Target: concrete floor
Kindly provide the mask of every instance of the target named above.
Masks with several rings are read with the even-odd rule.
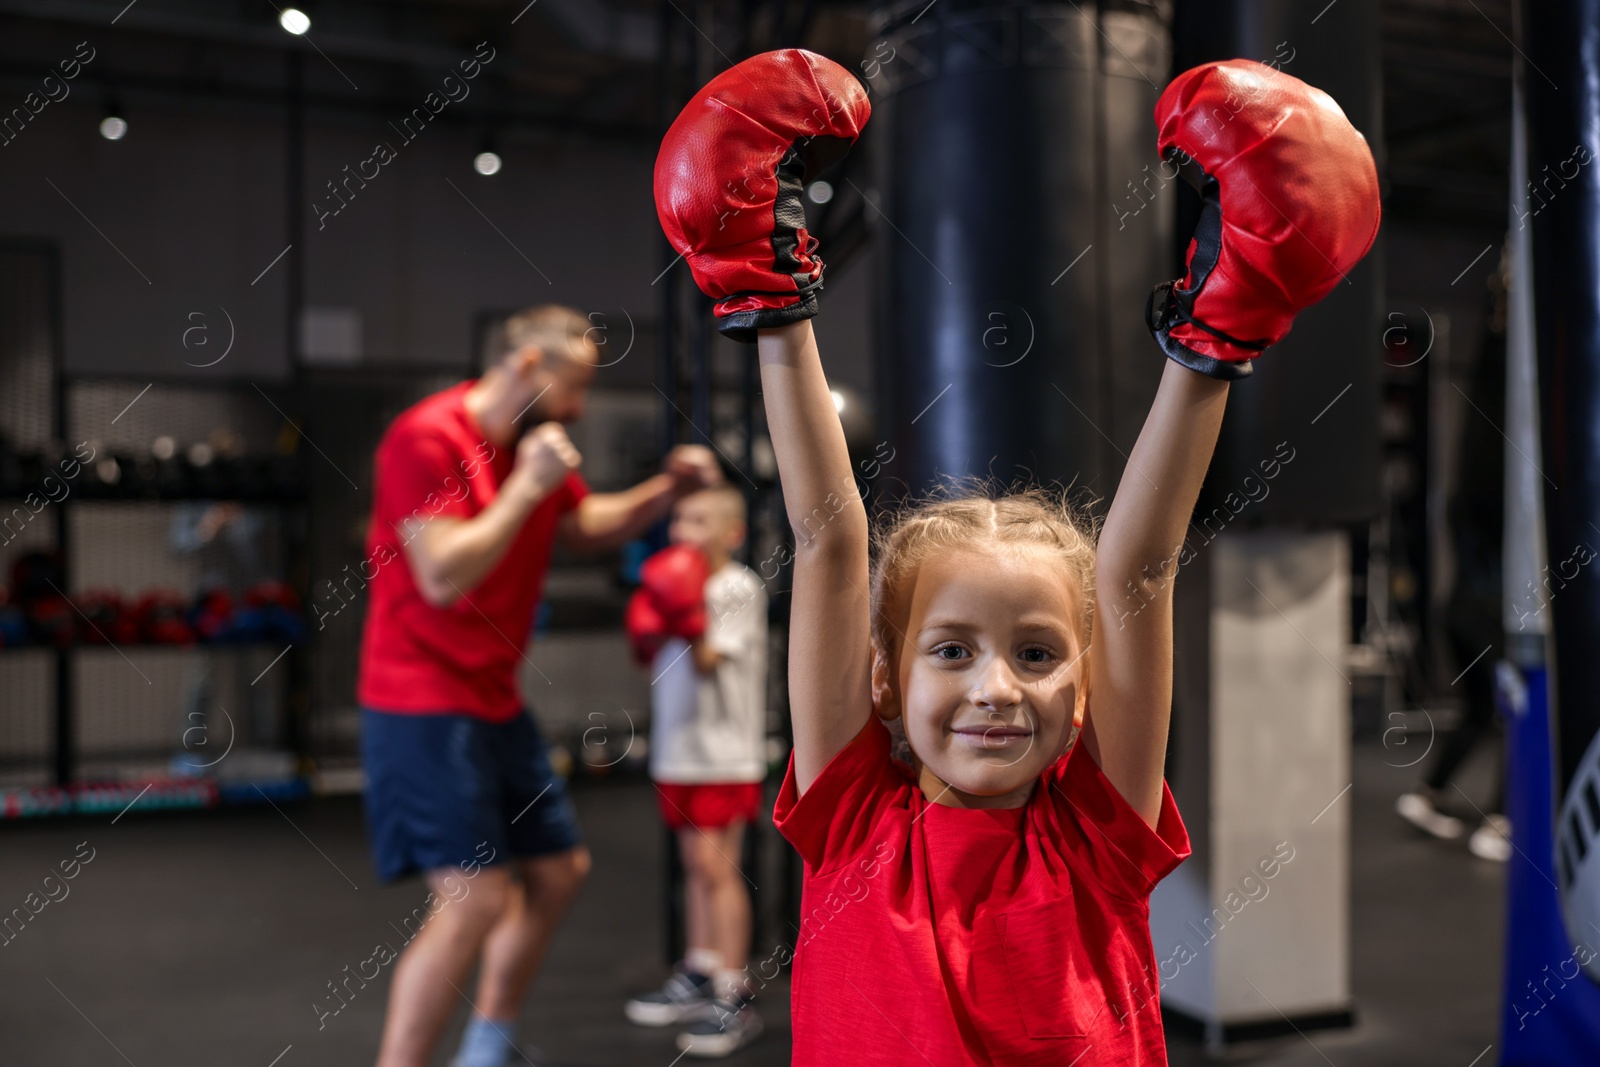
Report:
[[[380,887],[371,872],[359,804],[354,798],[211,812],[139,813],[0,825],[0,912],[19,904],[61,860],[94,851],[63,899],[45,906],[19,937],[0,948],[0,1065],[68,1067],[129,1063],[138,1067],[301,1067],[370,1064],[381,1024],[388,978],[381,975],[320,1027],[315,1004],[346,965],[356,968],[418,904],[419,884]],[[1225,1060],[1268,1067],[1393,1067],[1435,1064],[1465,1067],[1497,1039],[1504,870],[1410,832],[1392,814],[1392,800],[1413,775],[1386,765],[1395,755],[1373,745],[1356,749],[1353,834],[1354,982],[1360,1024],[1352,1031],[1313,1033],[1231,1050]],[[615,779],[578,788],[578,805],[597,862],[590,884],[559,933],[523,1021],[523,1032],[559,1065],[668,1065],[677,1054],[670,1032],[641,1031],[622,1020],[621,1001],[661,979],[661,837],[646,784]],[[776,982],[760,998],[769,1033],[758,1045],[728,1062],[743,1067],[788,1063],[787,987]],[[1212,1062],[1196,1044],[1174,1036],[1168,1050],[1174,1067]],[[1476,798],[1486,793],[1486,760],[1477,761],[1462,784]],[[450,1030],[452,1042],[467,1014],[464,1003]]]
[[[1358,1025],[1347,1031],[1322,1031],[1234,1048],[1221,1057],[1209,1058],[1196,1042],[1169,1036],[1169,1057],[1172,1067],[1223,1062],[1261,1067],[1496,1067],[1500,1014],[1504,925],[1504,866],[1473,858],[1464,841],[1445,844],[1419,835],[1393,813],[1394,798],[1414,784],[1416,770],[1391,766],[1414,758],[1413,753],[1370,743],[1353,749],[1352,886],[1352,981]],[[1483,805],[1490,792],[1493,753],[1478,751],[1457,781],[1472,802],[1451,790],[1452,812],[1477,821],[1471,804]]]

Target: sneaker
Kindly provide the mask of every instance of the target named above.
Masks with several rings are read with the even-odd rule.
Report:
[[[497,1067],[543,1067],[547,1063],[542,1054],[536,1047],[525,1045],[514,1046],[506,1046],[503,1057]],[[470,1067],[467,1060],[458,1055],[450,1061],[450,1067]]]
[[[1421,792],[1412,792],[1401,795],[1396,801],[1395,810],[1403,819],[1429,835],[1444,840],[1453,840],[1459,838],[1465,830],[1465,826],[1461,820],[1441,812],[1435,807],[1429,794]]]
[[[1469,840],[1469,849],[1473,855],[1486,860],[1503,863],[1508,861],[1513,851],[1511,839],[1511,821],[1503,815],[1495,814],[1487,816],[1482,824],[1474,831]]]
[[[659,1027],[677,1024],[709,1007],[712,1003],[713,982],[710,976],[679,970],[673,973],[659,990],[643,994],[629,1000],[624,1009],[629,1020],[639,1025]]]
[[[475,1012],[462,1036],[460,1047],[450,1062],[450,1067],[520,1067],[525,1064],[541,1067],[544,1062],[538,1050],[528,1045],[516,1045],[515,1040],[515,1020],[490,1021]]]
[[[755,1041],[763,1029],[763,1021],[749,1000],[718,998],[678,1035],[677,1046],[684,1054],[702,1058],[718,1058],[727,1056]]]

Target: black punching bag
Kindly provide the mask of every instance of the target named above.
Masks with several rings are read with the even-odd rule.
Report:
[[[1164,361],[1142,321],[1146,293],[1172,276],[1169,253],[1174,174],[1156,156],[1153,106],[1169,77],[1168,30],[1158,5],[1138,2],[1022,3],[923,0],[879,7],[863,75],[872,93],[879,197],[878,245],[884,257],[877,388],[887,431],[897,453],[886,495],[922,490],[944,477],[973,475],[1086,485],[1108,496],[1149,407]]]
[[[1383,357],[1383,228],[1372,250],[1323,301],[1299,314],[1290,333],[1256,364],[1253,376],[1231,388],[1225,420],[1194,524],[1196,546],[1224,526],[1363,525],[1376,515],[1379,498],[1379,391]],[[1386,171],[1382,139],[1377,0],[1344,0],[1336,6],[1287,0],[1178,0],[1174,14],[1174,68],[1181,71],[1205,62],[1238,58],[1255,59],[1329,93],[1372,148],[1382,178]],[[1172,269],[1181,274],[1181,252],[1198,218],[1199,200],[1184,190],[1175,226],[1180,243]],[[1262,482],[1262,465],[1288,455],[1294,460],[1269,487]],[[1252,499],[1237,514],[1223,503],[1230,497]]]

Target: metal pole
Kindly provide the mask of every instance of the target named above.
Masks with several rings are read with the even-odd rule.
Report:
[[[664,456],[677,442],[678,416],[675,399],[680,385],[677,364],[679,284],[678,256],[663,234],[658,238],[662,268],[655,284],[659,289],[659,312],[657,388],[661,396],[660,450]],[[685,955],[684,931],[683,870],[676,834],[664,829],[663,944],[667,964],[674,965]],[[675,34],[679,17],[671,0],[662,0],[658,8],[659,48],[657,75],[658,127],[663,135],[675,117],[675,104],[678,96],[674,67],[676,55]]]
[[[50,439],[67,449],[68,417],[68,387],[64,355],[64,312],[62,288],[63,281],[59,251],[53,248],[47,254],[49,277],[47,287],[51,325],[52,367],[52,421]],[[76,777],[74,655],[72,649],[58,647],[54,653],[55,693],[54,772],[56,786],[67,787]],[[55,547],[60,563],[64,595],[72,590],[70,560],[70,520],[72,511],[64,498],[55,517]]]
[[[305,117],[303,52],[294,49],[287,54],[287,88],[285,196],[285,238],[290,247],[286,259],[286,347],[291,395],[298,400],[303,389],[299,327],[305,296]],[[309,649],[299,648],[289,655],[281,743],[303,761],[308,757],[310,744],[310,680]],[[280,518],[286,522],[286,579],[298,586],[303,603],[311,603],[309,552],[309,484],[304,501],[280,505]]]
[[[658,237],[661,271],[655,283],[659,291],[659,311],[657,387],[663,398],[661,406],[660,447],[664,455],[677,443],[677,413],[674,406],[678,389],[677,359],[678,323],[678,256],[663,234]],[[660,51],[657,70],[657,92],[659,127],[663,135],[674,119],[674,105],[677,95],[674,75],[676,11],[670,0],[663,0],[658,9]]]

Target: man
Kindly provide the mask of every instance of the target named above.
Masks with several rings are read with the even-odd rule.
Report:
[[[455,1062],[459,1067],[497,1067],[524,1059],[514,1048],[514,1020],[554,929],[591,865],[564,784],[552,771],[536,724],[519,699],[516,676],[556,540],[578,550],[620,545],[663,517],[682,495],[722,481],[714,456],[702,446],[681,446],[667,455],[663,472],[622,493],[591,493],[578,472],[581,458],[562,427],[581,416],[599,357],[585,316],[569,308],[544,305],[508,318],[488,352],[482,376],[424,399],[397,418],[378,446],[369,557],[377,565],[363,639],[358,692],[363,711],[363,758],[368,778],[367,813],[379,875],[388,881],[419,871],[430,885],[430,916],[396,961],[378,1064],[382,1067],[420,1067],[427,1063],[480,951],[482,959],[473,1017]]]

